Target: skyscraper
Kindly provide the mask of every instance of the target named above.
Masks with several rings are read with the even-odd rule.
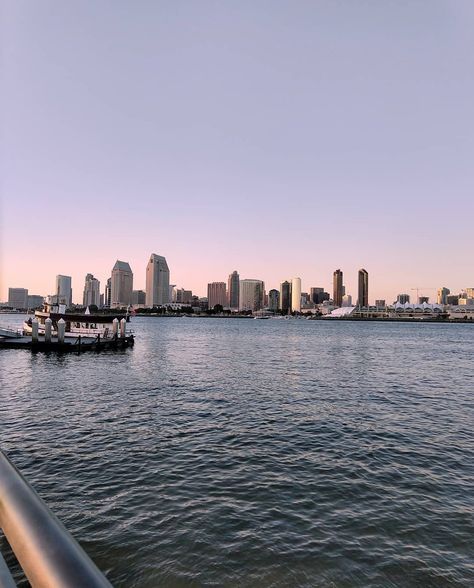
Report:
[[[88,273],[85,279],[85,283],[83,295],[83,306],[96,305],[98,308],[100,305],[100,284],[99,280],[95,278],[92,274]]]
[[[264,304],[264,282],[260,280],[248,279],[240,280],[239,289],[239,310],[244,311],[257,311],[262,309]]]
[[[402,293],[397,296],[397,301],[399,304],[403,304],[410,303],[410,295],[408,294]]]
[[[301,278],[293,278],[291,286],[291,308],[292,312],[301,312]]]
[[[450,294],[450,290],[446,287],[442,287],[437,290],[437,303],[441,305],[446,305],[448,296]]]
[[[28,289],[20,288],[9,288],[8,293],[8,306],[18,310],[28,310]]]
[[[275,312],[278,310],[279,306],[279,300],[280,296],[279,291],[275,289],[271,289],[268,294],[268,306],[269,310],[271,310]]]
[[[170,274],[168,265],[166,261],[165,257],[154,254],[151,254],[146,269],[146,305],[150,307],[167,304],[170,302]]]
[[[289,281],[285,281],[280,284],[280,307],[282,314],[286,315],[289,311],[291,306],[291,285]]]
[[[362,307],[368,307],[369,304],[368,299],[368,272],[364,269],[360,269],[358,273],[358,299],[357,306]]]
[[[104,305],[108,308],[110,308],[111,304],[111,278],[108,278],[106,284],[104,300]]]
[[[67,308],[71,307],[72,301],[72,289],[71,285],[72,283],[72,279],[70,276],[58,275],[56,277],[56,289],[54,294],[59,296],[59,300],[64,299],[64,304],[65,302]]]
[[[240,280],[239,275],[237,271],[233,271],[228,278],[228,304],[231,309],[239,309],[239,284]]]
[[[207,289],[208,297],[208,305],[209,309],[213,309],[215,305],[219,305],[223,307],[227,306],[227,297],[226,286],[225,282],[213,282],[208,284],[208,291]]]
[[[333,274],[333,301],[335,306],[340,307],[342,306],[342,298],[344,294],[343,279],[343,272],[338,268]]]
[[[117,260],[112,270],[111,281],[111,308],[131,305],[132,300],[133,280],[133,273],[128,263]]]

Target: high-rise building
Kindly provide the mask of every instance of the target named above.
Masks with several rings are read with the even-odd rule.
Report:
[[[131,305],[132,300],[133,282],[133,273],[129,264],[125,262],[117,260],[112,270],[111,281],[111,307],[113,308]]]
[[[95,278],[92,274],[88,273],[85,279],[85,283],[83,295],[83,306],[87,307],[88,306],[93,305],[100,306],[100,284],[99,280]]]
[[[257,311],[262,309],[264,304],[264,293],[265,291],[264,282],[260,280],[248,279],[240,280],[239,287],[239,310],[244,311]]]
[[[227,307],[227,295],[226,286],[225,282],[213,282],[208,284],[207,293],[208,291],[208,301],[209,309],[213,309],[217,304],[223,307]]]
[[[311,287],[310,290],[310,301],[314,303],[314,304],[318,304],[323,301],[320,301],[320,295],[324,292],[324,288],[320,287]]]
[[[23,288],[9,288],[8,293],[8,306],[18,310],[28,310],[28,290]]]
[[[342,307],[351,307],[352,305],[352,296],[349,294],[345,294],[342,298]]]
[[[292,312],[301,312],[301,278],[293,278],[291,285],[291,308]]]
[[[44,297],[40,295],[28,295],[28,309],[34,309],[41,308],[43,305],[44,301]]]
[[[344,294],[343,277],[343,272],[338,268],[333,274],[333,301],[335,306],[340,307],[342,306],[342,299]]]
[[[448,295],[447,298],[447,304],[451,306],[458,306],[459,304],[459,295]]]
[[[112,307],[111,306],[111,285],[112,281],[111,278],[108,278],[106,284],[104,299],[104,305],[108,308]]]
[[[275,289],[271,289],[268,294],[268,306],[269,310],[276,312],[278,310],[279,306],[279,300],[280,296],[279,291]]]
[[[165,257],[154,254],[151,254],[146,269],[146,305],[150,307],[167,304],[170,302],[170,272]]]
[[[360,269],[358,273],[358,299],[357,306],[362,307],[369,307],[368,294],[368,272],[364,269]]]
[[[139,306],[145,306],[146,302],[146,292],[142,290],[133,290],[132,293],[132,298],[131,303],[134,307]]]
[[[445,287],[442,287],[437,290],[437,304],[442,305],[446,305],[447,303],[447,298],[450,293],[449,289]]]
[[[375,300],[375,305],[377,309],[383,309],[386,307],[386,303],[385,299],[379,299]]]
[[[169,302],[174,303],[178,302],[177,301],[177,289],[175,284],[170,284],[169,287]]]
[[[190,305],[192,304],[193,296],[192,291],[181,288],[176,290],[176,302],[182,304],[186,305]]]
[[[397,296],[397,301],[399,304],[403,304],[410,303],[410,296],[411,295],[402,293]]]
[[[282,314],[287,315],[291,307],[291,282],[285,281],[280,284],[280,307]]]
[[[237,271],[233,271],[228,278],[228,304],[231,309],[239,309],[239,287],[240,279],[239,275]]]
[[[72,279],[70,276],[60,275],[56,275],[56,289],[54,293],[55,295],[59,296],[60,299],[64,299],[67,308],[71,307],[72,303]]]

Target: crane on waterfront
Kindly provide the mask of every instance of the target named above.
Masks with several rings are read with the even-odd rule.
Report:
[[[414,287],[416,288],[411,288],[412,291],[416,291],[417,295],[417,303],[419,300],[419,291],[433,290],[437,290],[437,288],[429,287]]]

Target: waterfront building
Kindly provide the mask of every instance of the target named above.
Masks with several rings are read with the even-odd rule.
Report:
[[[292,312],[301,312],[301,278],[293,278],[291,284],[291,308]]]
[[[181,288],[176,290],[176,302],[185,305],[192,305],[193,297],[192,291]]]
[[[169,301],[172,303],[176,303],[177,301],[177,290],[176,285],[170,284],[169,287]]]
[[[170,272],[165,257],[155,254],[151,254],[146,269],[146,306],[151,307],[168,304],[171,300],[170,295]]]
[[[447,300],[449,293],[450,295],[450,291],[447,287],[442,287],[437,290],[437,303],[442,305],[446,305],[448,303]]]
[[[228,304],[231,309],[237,310],[239,307],[239,289],[240,277],[237,271],[233,271],[228,277]]]
[[[403,304],[410,303],[410,295],[408,294],[402,294],[404,293],[397,295],[397,303],[399,304]]]
[[[330,294],[327,292],[325,292],[324,288],[318,287],[316,288],[311,288],[310,293],[310,297],[311,301],[315,304],[321,304],[326,301],[330,301]]]
[[[466,288],[466,289],[462,291],[461,295],[459,296],[458,303],[459,306],[474,306],[474,288]]]
[[[60,275],[56,275],[56,288],[54,294],[58,296],[65,299],[66,308],[70,308],[72,304],[72,279],[70,276]]]
[[[447,298],[447,305],[454,306],[458,306],[459,304],[459,295],[448,295]]]
[[[42,308],[44,301],[44,297],[40,295],[28,295],[27,300],[28,298],[28,309],[33,309]]]
[[[384,299],[377,299],[379,300],[375,300],[375,305],[377,309],[384,309],[386,306],[386,300]]]
[[[104,305],[108,308],[110,308],[111,304],[111,278],[108,278],[106,284],[104,299]]]
[[[28,310],[28,289],[20,288],[9,288],[8,293],[8,306],[18,310]]]
[[[335,307],[342,307],[342,299],[345,292],[343,284],[343,272],[338,268],[333,274],[333,300]]]
[[[264,304],[264,294],[265,290],[263,281],[252,279],[247,279],[243,280],[240,280],[239,287],[239,310],[244,311],[257,311],[262,309]]]
[[[271,289],[268,294],[268,306],[269,310],[275,312],[277,311],[279,307],[279,303],[280,295],[279,291],[275,289]]]
[[[88,307],[86,306],[95,305],[99,308],[100,306],[100,284],[99,280],[95,278],[92,274],[88,273],[85,278],[85,282],[83,296],[83,306]]]
[[[280,284],[280,309],[284,315],[288,314],[291,306],[291,282],[285,281]]]
[[[213,309],[217,304],[223,307],[227,307],[227,295],[226,286],[225,282],[213,282],[208,284],[207,292],[208,296],[207,295],[208,301],[209,309]]]
[[[142,290],[133,290],[132,293],[131,303],[134,307],[137,306],[145,306],[146,304],[146,292]]]
[[[352,307],[352,296],[348,294],[345,294],[342,299],[342,303],[341,306],[344,307]]]
[[[429,303],[429,297],[425,296],[420,296],[418,299],[418,304],[420,304]]]
[[[358,273],[358,299],[357,306],[362,307],[369,307],[368,294],[368,272],[364,269],[360,269]]]
[[[324,292],[324,288],[320,287],[311,287],[310,290],[310,301],[314,303],[315,304],[319,304],[323,302],[322,296]]]
[[[111,281],[111,302],[110,306],[114,308],[131,305],[133,286],[133,273],[130,266],[127,262],[117,260],[112,270]]]

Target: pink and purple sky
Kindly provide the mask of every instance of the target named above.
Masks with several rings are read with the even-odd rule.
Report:
[[[85,273],[93,273],[104,284],[116,259],[128,261],[135,273],[134,288],[144,288],[147,258],[153,252],[167,257],[173,283],[205,296],[207,281],[224,281],[235,268],[243,278],[263,278],[268,290],[291,276],[301,276],[304,290],[321,285],[332,291],[332,271],[342,268],[347,289],[356,299],[357,270],[364,266],[370,273],[370,298],[394,299],[397,293],[421,286],[420,292],[433,297],[435,287],[446,286],[456,293],[474,285],[472,251],[474,204],[474,1],[431,0],[406,2],[370,0],[190,2],[164,1],[84,0],[80,2],[4,0],[1,15],[1,263],[0,300],[6,300],[8,287],[25,287],[35,294],[53,293],[56,273],[73,275],[73,300],[81,302]]]

